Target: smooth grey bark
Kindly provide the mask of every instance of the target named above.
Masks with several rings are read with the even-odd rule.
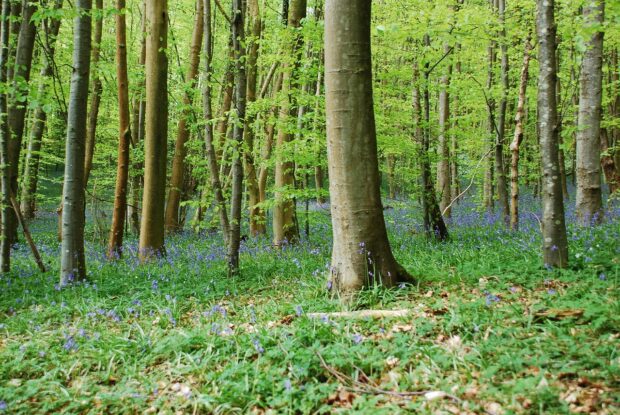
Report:
[[[145,262],[157,256],[165,255],[164,239],[165,235],[164,225],[167,155],[168,111],[168,60],[166,50],[168,43],[168,5],[167,0],[149,0],[146,4],[146,15],[147,27],[145,77],[146,93],[145,118],[145,153],[144,184],[139,249],[140,261]]]
[[[8,120],[10,132],[10,139],[8,145],[8,157],[11,192],[14,196],[18,194],[19,165],[28,104],[28,86],[30,79],[36,33],[36,26],[32,18],[36,10],[37,1],[22,0],[22,20],[17,45],[13,74],[11,91],[8,104]],[[17,218],[13,212],[9,224],[9,240],[14,243],[17,239]]]
[[[557,71],[556,64],[556,29],[554,13],[554,0],[537,0],[537,34],[539,45],[538,60],[540,68],[538,82],[538,126],[540,142],[542,177],[541,193],[543,206],[542,223],[543,247],[543,256],[544,264],[548,266],[564,268],[568,265],[568,246],[566,233],[564,209],[559,167],[558,148],[558,120],[556,94]]]
[[[77,0],[75,4],[77,8],[77,15],[74,21],[74,36],[73,69],[71,82],[66,143],[65,170],[62,205],[62,232],[60,286],[64,286],[75,280],[81,280],[86,278],[86,264],[84,250],[85,195],[84,182],[84,169],[87,113],[86,111],[89,85],[92,21],[91,16],[92,0]]]
[[[576,146],[576,179],[577,183],[576,202],[576,211],[579,224],[585,226],[595,223],[599,223],[602,219],[601,165],[600,160],[601,153],[600,138],[602,107],[602,82],[603,48],[604,33],[603,28],[605,0],[594,0],[586,3],[583,9],[583,16],[588,26],[599,26],[599,30],[594,33],[588,43],[583,57],[580,81],[580,91],[578,123]]]
[[[239,254],[241,233],[241,219],[243,188],[243,178],[244,174],[243,167],[243,142],[246,105],[247,83],[245,61],[244,9],[242,0],[233,0],[232,28],[233,44],[235,55],[235,98],[236,118],[233,129],[232,182],[230,234],[228,241],[228,263],[229,277],[239,274]]]
[[[7,95],[4,93],[0,93],[0,151],[1,187],[2,196],[1,201],[2,205],[0,214],[1,220],[0,251],[0,272],[5,273],[10,271],[10,255],[11,245],[9,235],[11,215],[11,205],[10,201],[11,191],[9,175],[8,153],[9,131],[7,119]],[[8,66],[7,61],[9,56],[10,10],[10,0],[2,0],[2,6],[0,28],[0,84],[6,83]]]
[[[331,276],[334,288],[346,298],[356,291],[374,283],[392,286],[402,281],[412,281],[411,276],[395,260],[390,247],[382,209],[373,100],[370,33],[371,19],[371,2],[364,0],[327,0],[325,7],[325,53],[327,140],[333,234],[333,249],[331,267]]]
[[[25,219],[34,219],[36,208],[36,201],[38,182],[38,178],[42,140],[47,120],[47,113],[43,105],[38,105],[34,111],[34,120],[32,125],[25,163],[21,193],[21,211]],[[43,66],[40,72],[39,86],[37,96],[41,99],[47,92],[49,79],[53,80],[54,68],[55,45],[61,23],[61,19],[52,19],[42,23],[42,29],[45,33],[45,49],[42,54]],[[62,6],[63,0],[56,0],[54,7],[59,10]]]

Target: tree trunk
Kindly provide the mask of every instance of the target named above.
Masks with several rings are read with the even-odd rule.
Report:
[[[267,121],[266,131],[266,135],[261,153],[261,157],[263,161],[267,161],[271,158],[275,133],[275,123]],[[266,192],[268,173],[268,166],[264,165],[260,167],[258,179],[260,201],[263,202],[266,200]],[[282,85],[282,73],[277,78],[273,89],[274,97],[280,92]],[[277,115],[278,111],[277,106],[273,106],[270,110],[267,120],[272,119]]]
[[[98,73],[99,69],[100,52],[103,28],[103,0],[95,0],[98,15],[95,21],[93,46],[92,49],[91,61],[94,72],[91,86],[90,99],[91,101],[88,116],[86,143],[84,177],[84,186],[87,187],[92,167],[96,137],[97,124],[102,90],[102,84]]]
[[[257,173],[254,156],[254,143],[255,139],[252,127],[255,117],[248,116],[245,121],[244,132],[245,152],[245,168],[249,201],[250,233],[253,236],[262,235],[266,233],[266,221],[264,209],[258,206],[260,202],[260,197]],[[251,37],[248,41],[247,66],[247,105],[256,101],[257,87],[259,45],[262,24],[258,0],[249,0],[248,5],[249,16],[251,31]]]
[[[145,133],[145,155],[144,186],[139,250],[141,260],[145,261],[153,257],[165,254],[164,239],[164,219],[167,155],[168,109],[167,78],[168,61],[166,53],[168,20],[167,0],[148,0],[146,6],[147,35],[146,42],[146,62],[145,66],[146,82]]]
[[[21,195],[21,210],[25,219],[34,219],[36,208],[36,201],[38,182],[38,178],[42,140],[47,119],[47,113],[43,105],[38,104],[34,112],[34,119],[32,126],[25,163],[24,174]],[[42,55],[43,65],[41,71],[37,96],[40,101],[46,94],[48,79],[53,77],[54,69],[55,44],[60,29],[61,19],[50,19],[44,26],[46,43],[43,47],[47,49]],[[58,10],[62,7],[63,0],[56,0],[54,8]]]
[[[74,25],[74,37],[73,70],[68,115],[64,185],[63,190],[61,262],[60,282],[61,286],[68,284],[75,280],[82,280],[86,278],[86,265],[84,251],[85,193],[84,182],[85,141],[87,116],[86,112],[89,84],[92,23],[91,16],[92,0],[76,0],[77,12]]]
[[[521,72],[518,98],[518,102],[515,119],[516,124],[513,141],[510,148],[512,154],[511,167],[511,197],[510,226],[513,231],[517,231],[519,227],[519,161],[520,155],[519,150],[524,137],[524,126],[527,85],[529,77],[529,64],[531,56],[530,54],[532,48],[529,34],[525,42],[523,62]]]
[[[328,155],[333,233],[333,249],[331,267],[331,277],[335,288],[346,299],[354,292],[374,283],[393,286],[400,282],[410,282],[412,278],[403,267],[396,262],[391,250],[384,219],[381,199],[373,100],[370,37],[371,15],[371,2],[364,0],[352,0],[345,2],[338,0],[327,0],[325,10],[325,55]]]
[[[420,162],[422,193],[423,221],[425,232],[428,238],[434,238],[439,241],[444,241],[450,238],[436,197],[435,188],[431,173],[431,165],[429,156],[430,144],[430,99],[429,86],[430,82],[429,63],[426,61],[423,82],[424,115],[422,119],[422,109],[420,99],[419,83],[420,77],[417,61],[414,65],[413,82],[414,86],[413,91],[413,113],[416,139],[420,143],[418,157],[419,155]],[[424,36],[425,47],[430,47],[430,37],[427,35]]]
[[[495,149],[495,161],[494,159],[498,200],[502,211],[502,216],[507,227],[510,221],[510,209],[507,188],[506,173],[504,163],[504,147],[506,124],[506,119],[509,85],[509,81],[508,77],[509,73],[508,40],[506,36],[505,17],[505,7],[506,0],[498,0],[498,9],[501,27],[500,36],[502,40],[500,45],[501,55],[501,76],[502,96],[500,101],[497,126]]]
[[[494,176],[494,156],[487,156],[487,165],[485,171],[483,186],[483,206],[486,211],[494,211],[494,190],[493,186]],[[494,82],[494,72],[493,68],[496,60],[496,41],[492,40],[488,47],[488,61],[487,90],[491,92]],[[491,96],[488,101],[488,122],[490,134],[489,145],[495,150],[495,143],[492,137],[496,137],[495,110],[495,101]],[[491,4],[494,2],[490,0]]]
[[[603,41],[604,33],[601,26],[604,20],[605,0],[596,0],[586,4],[583,9],[584,19],[589,26],[594,26],[598,28],[588,43],[582,62],[580,85],[579,116],[577,135],[577,181],[576,208],[579,225],[586,226],[595,223],[599,223],[602,219],[601,167],[600,160],[601,151],[600,142],[600,127],[602,111],[602,75]]]
[[[112,222],[107,253],[108,259],[120,258],[122,251],[124,229],[127,207],[127,192],[129,165],[130,159],[129,154],[131,142],[130,116],[128,82],[126,26],[125,13],[126,4],[125,0],[116,0],[117,11],[116,18],[116,41],[117,45],[116,56],[116,68],[118,91],[119,125],[119,139],[116,183]]]
[[[607,129],[601,129],[601,147],[602,153],[601,160],[601,164],[606,181],[609,187],[610,196],[619,190],[620,190],[620,175],[614,159],[609,151],[609,146]]]
[[[229,223],[226,202],[222,189],[219,173],[218,159],[214,144],[214,130],[211,121],[213,118],[211,99],[211,93],[210,80],[212,73],[212,53],[213,37],[211,21],[211,0],[204,0],[204,32],[205,72],[203,88],[203,95],[204,117],[207,122],[205,126],[205,148],[211,180],[212,189],[214,193],[215,200],[219,214],[223,237],[228,246],[228,241],[230,225]]]
[[[190,134],[187,123],[192,113],[190,107],[193,102],[193,97],[191,93],[187,92],[184,97],[183,104],[183,111],[179,122],[172,168],[172,172],[170,186],[166,208],[165,218],[166,228],[167,232],[176,232],[181,230],[181,222],[179,216],[179,212],[182,193],[184,186],[186,169],[185,160],[187,152],[185,147]],[[190,65],[186,77],[186,81],[188,85],[187,91],[192,91],[196,83],[200,61],[200,56],[203,38],[204,19],[203,18],[203,0],[197,0],[195,21],[190,50]]]
[[[8,158],[8,148],[10,137],[10,132],[7,117],[7,95],[3,90],[0,94],[0,159],[1,179],[2,205],[0,213],[1,220],[0,227],[1,232],[0,239],[0,272],[5,273],[10,272],[10,259],[11,247],[9,231],[10,231],[11,212],[10,201],[11,191]],[[10,0],[2,0],[2,6],[0,28],[0,84],[4,85],[7,80],[8,61],[9,53],[10,14]]]
[[[290,50],[293,61],[292,65],[285,62],[283,66],[283,72],[282,91],[285,98],[279,110],[279,125],[276,145],[275,188],[275,203],[273,211],[273,220],[274,246],[280,246],[285,243],[295,243],[299,238],[299,230],[296,224],[296,213],[295,198],[289,194],[295,187],[294,163],[289,156],[282,154],[294,139],[294,135],[288,131],[287,124],[294,106],[294,99],[293,94],[296,90],[295,71],[301,57],[301,38],[297,33],[301,25],[301,21],[306,15],[307,0],[292,0],[289,5],[288,27],[295,32],[292,42],[285,46],[285,50]]]
[[[131,232],[136,235],[139,235],[140,229],[140,221],[139,206],[141,197],[140,193],[143,183],[143,163],[134,163],[132,167],[134,171],[131,177],[131,203],[129,216]],[[132,140],[132,144],[134,148],[139,146],[139,143],[144,140],[145,130],[145,124],[144,120],[145,114],[145,84],[143,79],[139,86],[139,91],[133,99]],[[141,29],[141,49],[138,64],[141,69],[144,69],[146,57],[146,20],[145,16],[146,10],[146,0],[142,4]]]
[[[243,145],[247,87],[246,70],[246,59],[244,47],[245,40],[244,31],[244,13],[243,0],[233,0],[232,31],[236,65],[235,84],[236,97],[235,95],[236,118],[233,129],[232,178],[231,211],[230,236],[228,242],[228,257],[229,277],[239,274],[239,259],[241,219],[243,188]]]
[[[451,194],[454,199],[461,193],[460,182],[458,174],[459,173],[458,160],[458,150],[459,146],[458,142],[459,134],[458,136],[459,126],[459,95],[457,92],[453,97],[453,112],[455,116],[453,123],[453,128],[451,132],[451,161],[450,165],[451,173],[450,175],[452,184],[451,187]],[[460,77],[462,64],[461,66],[460,57],[457,57],[457,61],[455,67],[455,71],[458,77]],[[455,52],[460,53],[461,47],[459,43],[455,47]]]
[[[542,225],[543,243],[543,259],[545,264],[552,267],[565,268],[568,264],[568,246],[566,232],[563,199],[559,174],[558,145],[558,121],[556,95],[557,72],[556,67],[556,30],[554,14],[554,0],[537,0],[537,31],[539,46],[538,60],[540,69],[538,83],[538,125],[540,138],[542,173],[542,186],[541,190],[543,209]]]
[[[441,87],[439,94],[439,101],[438,105],[439,117],[438,154],[439,158],[437,166],[437,180],[440,202],[440,209],[444,216],[448,218],[452,215],[450,206],[452,199],[451,191],[450,162],[450,146],[448,140],[448,133],[450,121],[450,96],[448,90],[450,86],[450,79],[452,72],[452,67],[449,63],[440,81]],[[452,49],[448,44],[444,44],[444,54],[448,55]]]
[[[37,1],[22,0],[22,21],[17,46],[14,68],[14,75],[12,79],[12,86],[8,104],[8,120],[10,132],[10,139],[8,145],[9,176],[12,195],[18,195],[19,164],[28,104],[28,89],[30,78],[36,34],[36,27],[33,16],[37,8]],[[11,210],[9,222],[8,236],[11,243],[17,241],[17,220],[15,213]]]

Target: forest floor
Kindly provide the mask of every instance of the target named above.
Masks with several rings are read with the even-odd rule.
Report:
[[[522,231],[506,232],[496,215],[483,215],[466,202],[457,207],[450,225],[452,241],[444,244],[429,243],[420,232],[419,209],[395,201],[386,213],[395,256],[418,280],[418,284],[390,290],[376,288],[363,292],[356,303],[345,308],[325,287],[331,242],[328,209],[310,209],[310,235],[300,244],[275,252],[266,239],[243,244],[241,277],[226,279],[223,243],[217,235],[188,233],[168,238],[167,256],[156,263],[141,267],[135,259],[136,243],[131,239],[123,260],[108,263],[91,224],[88,230],[89,281],[69,288],[59,288],[55,214],[45,214],[31,225],[51,272],[38,273],[24,244],[14,251],[14,273],[0,278],[0,413],[21,414],[56,413],[76,414],[157,413],[338,413],[507,414],[620,413],[620,208],[609,210],[605,224],[588,230],[574,227],[574,214],[568,213],[571,267],[567,270],[550,270],[541,265],[539,225],[533,212],[538,202],[525,201]],[[372,319],[310,318],[307,313],[341,311],[347,309],[411,310],[408,317]]]

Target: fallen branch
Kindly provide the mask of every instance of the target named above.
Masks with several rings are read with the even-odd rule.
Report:
[[[328,313],[310,313],[306,314],[307,317],[315,319],[334,318],[349,318],[354,319],[377,318],[393,318],[406,317],[412,314],[412,310],[361,310],[359,311],[336,312]]]

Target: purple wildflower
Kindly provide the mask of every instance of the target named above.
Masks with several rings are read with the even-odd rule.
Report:
[[[302,307],[298,305],[298,306],[295,307],[295,311],[297,316],[299,317],[299,316],[303,315],[303,311]]]
[[[261,344],[259,340],[259,339],[256,338],[252,340],[252,342],[256,351],[260,354],[264,353],[265,350]]]
[[[359,334],[354,334],[352,337],[353,342],[356,344],[360,344],[363,340],[363,336]]]

